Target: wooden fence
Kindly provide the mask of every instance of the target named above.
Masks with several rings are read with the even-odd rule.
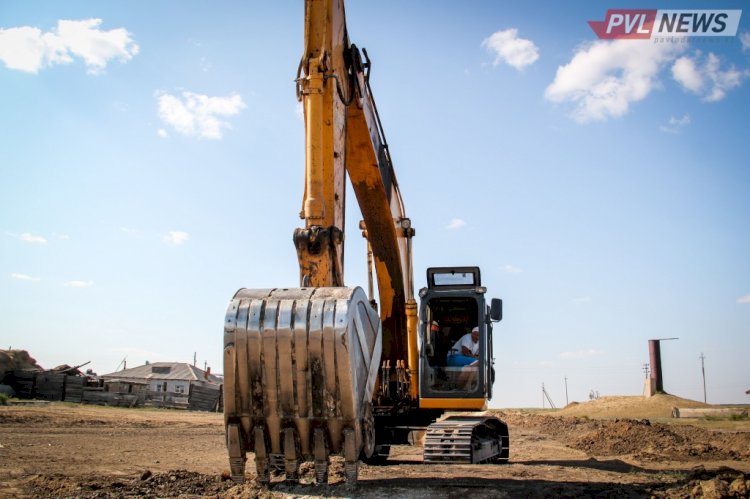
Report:
[[[138,393],[111,392],[100,386],[86,386],[86,378],[47,371],[16,371],[5,377],[5,383],[11,386],[19,398],[94,404],[102,405],[134,407],[140,405],[204,411],[223,411],[222,385],[192,385],[188,394],[182,393],[149,391],[145,390]]]

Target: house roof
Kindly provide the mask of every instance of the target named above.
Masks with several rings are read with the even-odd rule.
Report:
[[[216,375],[210,374],[206,375],[206,372],[188,363],[166,362],[155,362],[136,367],[102,375],[101,378],[108,379],[114,378],[125,381],[128,380],[151,380],[204,381],[217,384],[222,384],[222,379]]]
[[[135,385],[148,385],[149,383],[148,381],[144,381],[136,379],[107,378],[103,380],[104,384],[113,383],[127,383]]]

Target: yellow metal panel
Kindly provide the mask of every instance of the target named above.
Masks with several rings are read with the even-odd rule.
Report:
[[[486,410],[486,399],[482,398],[478,399],[474,398],[468,398],[464,399],[456,398],[420,398],[419,403],[419,407],[425,409],[443,409],[466,410]]]
[[[337,84],[346,86],[344,54],[346,43],[344,14],[342,0],[311,0],[305,3],[305,50],[302,63],[303,74],[299,84],[300,95],[303,102],[306,135],[305,184],[301,215],[311,238],[321,230],[328,231],[334,229],[340,232],[344,231],[345,155],[345,141],[346,111],[336,89]],[[300,269],[301,285],[314,287],[343,286],[343,238],[325,239],[322,246],[311,240],[311,244],[306,246],[303,239],[298,241],[295,233]]]
[[[417,312],[417,306],[416,302],[413,298],[409,298],[406,303],[407,325],[408,343],[407,341],[408,353],[408,366],[410,373],[411,380],[410,389],[410,395],[412,399],[418,399],[418,376],[419,356],[417,340],[417,325],[418,321]]]

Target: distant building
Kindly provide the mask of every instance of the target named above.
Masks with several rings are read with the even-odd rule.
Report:
[[[166,362],[156,362],[99,376],[104,380],[105,385],[125,386],[129,381],[135,384],[147,384],[146,403],[153,405],[181,407],[187,407],[200,410],[212,410],[218,407],[223,381],[221,377],[211,374],[210,370],[204,371],[188,363]]]

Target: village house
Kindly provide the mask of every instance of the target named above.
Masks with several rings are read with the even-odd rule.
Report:
[[[221,396],[222,378],[210,373],[210,367],[206,372],[188,363],[168,362],[156,362],[99,376],[104,380],[105,385],[118,386],[146,384],[146,403],[150,402],[154,405],[181,407],[187,407],[200,410],[215,410]]]

